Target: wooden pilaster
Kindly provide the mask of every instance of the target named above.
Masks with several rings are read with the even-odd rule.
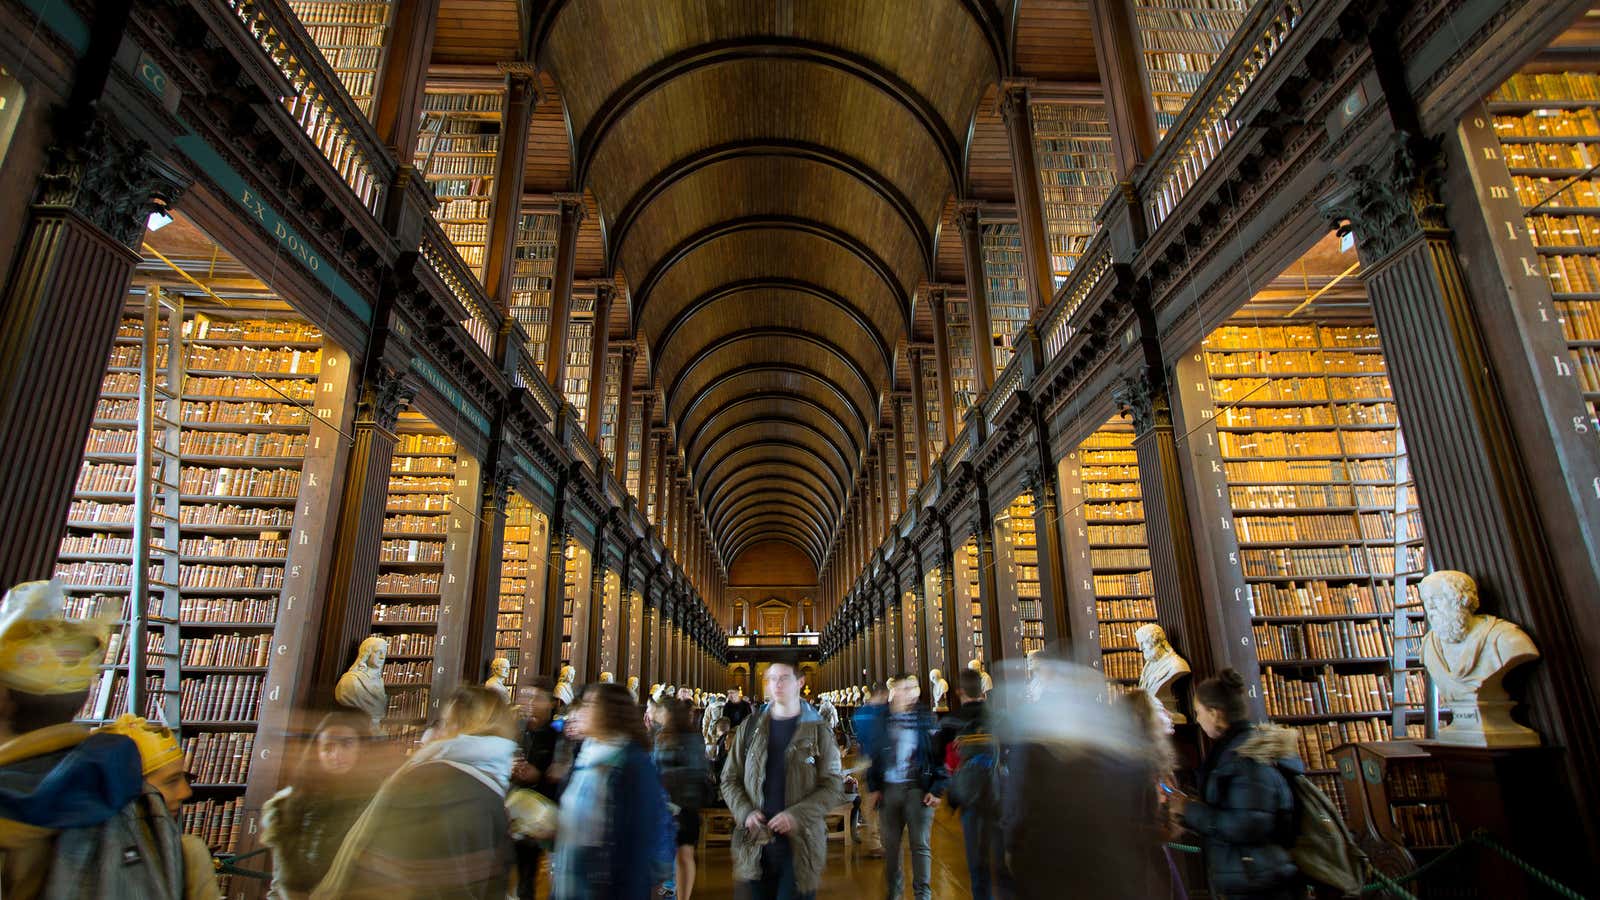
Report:
[[[609,325],[612,300],[616,290],[610,283],[601,283],[596,289],[593,326],[591,330],[589,394],[586,413],[585,432],[591,446],[600,448],[600,431],[604,413],[609,346]],[[617,436],[617,444],[621,444],[621,437]]]
[[[987,291],[987,281],[982,260],[982,226],[978,203],[967,201],[958,205],[956,219],[962,247],[962,257],[966,279],[974,358],[975,387],[978,397],[986,396],[992,387],[996,378],[993,344],[993,335]]]
[[[483,282],[488,298],[501,310],[509,310],[516,240],[521,211],[528,142],[527,138],[533,110],[538,100],[537,75],[530,63],[505,63],[500,66],[506,73],[505,96],[500,147],[494,180]]]
[[[1002,85],[1000,107],[1007,131],[1011,155],[1013,183],[1022,241],[1030,306],[1035,314],[1049,305],[1054,293],[1054,284],[1049,252],[1049,238],[1044,219],[1028,97],[1029,81],[1009,80]]]
[[[559,397],[564,396],[563,384],[575,267],[576,243],[580,224],[586,212],[581,194],[563,193],[555,196],[559,207],[559,221],[555,259],[555,274],[551,297],[551,306],[546,345],[545,376]]]

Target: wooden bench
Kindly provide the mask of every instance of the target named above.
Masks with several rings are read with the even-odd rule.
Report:
[[[708,808],[701,809],[701,825],[698,849],[702,854],[708,847],[730,847],[732,833],[738,825],[727,808]],[[827,841],[843,841],[850,845],[854,831],[852,810],[854,797],[825,814]]]

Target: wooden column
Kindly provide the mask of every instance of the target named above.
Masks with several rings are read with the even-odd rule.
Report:
[[[597,681],[602,668],[602,642],[605,607],[605,582],[607,539],[607,524],[603,521],[596,524],[594,542],[591,549],[589,586],[584,635],[574,634],[574,643],[581,638],[584,642],[583,666],[579,669],[580,684]]]
[[[957,206],[956,220],[961,242],[969,305],[974,357],[975,386],[977,395],[982,398],[989,393],[995,381],[994,346],[986,279],[982,255],[982,227],[979,206],[976,202],[964,201]]]
[[[487,666],[496,654],[495,639],[500,597],[499,589],[502,571],[506,508],[510,494],[519,480],[519,476],[505,448],[496,446],[497,442],[491,442],[491,451],[482,468],[480,512],[476,525],[476,549],[470,589],[472,607],[468,618],[463,650],[465,680],[469,683],[477,683],[488,676]]]
[[[616,643],[617,647],[615,675],[618,684],[625,684],[630,673],[637,670],[639,660],[632,658],[631,636],[633,619],[636,612],[632,609],[631,594],[633,586],[632,548],[623,554],[619,593],[617,635]]]
[[[929,296],[935,346],[935,356],[941,412],[941,421],[944,432],[946,449],[953,444],[958,430],[956,423],[957,413],[952,382],[952,353],[949,340],[947,320],[946,295],[943,287],[929,287]]]
[[[565,508],[567,500],[568,475],[564,471],[558,479],[553,499],[554,503],[549,522],[550,527],[546,558],[546,570],[540,650],[534,671],[554,677],[558,676],[561,663],[561,645],[563,637],[564,587],[567,562],[565,552],[569,526]]]
[[[1117,178],[1121,182],[1131,182],[1136,167],[1150,156],[1157,144],[1154,111],[1139,59],[1140,52],[1133,12],[1129,0],[1089,0],[1090,23],[1100,79],[1105,89]]]
[[[380,140],[393,151],[402,165],[410,165],[415,157],[421,120],[422,101],[439,13],[439,0],[396,0],[376,77],[372,107],[373,124]]]
[[[906,397],[896,395],[892,404],[894,419],[893,433],[894,437],[894,464],[899,491],[900,504],[895,514],[903,515],[912,508],[912,493],[908,488],[907,473],[905,463],[907,438],[904,421],[905,415]]]
[[[1041,196],[1027,93],[1032,80],[1008,80],[1002,84],[1000,107],[1006,126],[1011,155],[1013,183],[1025,262],[1025,276],[1031,308],[1035,315],[1049,304],[1055,292],[1048,245],[1048,234],[1043,217]]]
[[[575,266],[576,244],[579,228],[586,211],[580,193],[561,193],[554,195],[559,207],[559,220],[550,313],[546,346],[545,371],[546,379],[556,391],[558,397],[563,397],[563,383]]]
[[[6,438],[0,445],[0,521],[5,522],[6,546],[0,558],[4,586],[51,577],[88,432],[99,397],[104,362],[111,352],[138,254],[133,251],[145,234],[145,220],[159,197],[162,206],[179,194],[178,179],[114,123],[103,121],[91,126],[72,150],[51,148],[0,305],[0,419]]]
[[[1593,620],[1593,596],[1570,596],[1551,560],[1552,541],[1546,532],[1573,528],[1571,522],[1544,523],[1512,423],[1516,413],[1507,408],[1485,347],[1488,342],[1438,197],[1440,161],[1415,142],[1386,161],[1353,169],[1347,182],[1352,195],[1335,209],[1355,228],[1366,282],[1383,345],[1425,521],[1429,560],[1437,569],[1461,569],[1476,578],[1484,610],[1524,626],[1543,653],[1527,684],[1528,718],[1549,744],[1560,746],[1579,809],[1591,809],[1600,796],[1600,733],[1594,728],[1600,700],[1596,695],[1594,632],[1573,627]],[[1556,368],[1569,364],[1564,356],[1537,364]]]
[[[533,111],[538,99],[536,70],[529,63],[501,63],[500,67],[506,74],[502,135],[494,180],[483,281],[487,296],[502,311],[510,308],[516,239],[520,219],[528,141],[527,137]]]
[[[655,612],[650,603],[649,588],[649,581],[647,577],[641,593],[640,628],[641,633],[640,650],[637,675],[640,679],[640,701],[645,699],[651,685],[655,679]]]
[[[932,460],[927,427],[928,399],[925,395],[925,386],[923,375],[924,350],[920,347],[910,347],[909,352],[913,371],[911,382],[912,405],[914,409],[913,424],[920,487],[928,482]]]
[[[633,373],[637,351],[636,344],[630,343],[622,346],[619,373],[619,404],[616,425],[616,436],[613,443],[614,475],[623,491],[627,493],[628,457],[631,423],[630,419],[633,396]],[[641,442],[641,480],[643,477],[643,446]]]
[[[669,448],[667,436],[664,432],[659,439],[656,450],[654,518],[653,524],[659,537],[665,542],[666,496],[669,473],[667,461]]]
[[[353,430],[337,528],[331,542],[337,550],[333,557],[313,684],[319,700],[330,694],[337,679],[350,664],[360,642],[370,635],[390,474],[397,439],[394,430],[400,412],[416,393],[403,368],[373,365],[365,380]]]
[[[589,392],[586,415],[586,435],[591,445],[598,450],[601,425],[604,413],[609,346],[609,327],[611,303],[615,293],[615,287],[608,283],[601,283],[596,288],[593,325],[591,332]]]

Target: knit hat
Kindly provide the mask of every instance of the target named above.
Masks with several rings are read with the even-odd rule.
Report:
[[[111,723],[96,729],[96,733],[120,735],[132,739],[140,752],[143,774],[148,775],[184,758],[184,754],[174,733],[165,726],[128,713],[121,716]]]
[[[0,602],[0,685],[24,693],[42,695],[68,694],[86,690],[94,677],[103,658],[109,634],[109,622],[97,620],[70,620],[64,614],[64,589],[60,581],[52,580],[21,583],[8,591]]]

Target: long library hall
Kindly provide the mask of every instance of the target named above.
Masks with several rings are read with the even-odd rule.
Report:
[[[1016,898],[1600,898],[1600,379],[1600,4],[1592,0],[120,0],[0,0],[0,650],[0,896],[14,898],[612,900],[845,896]]]

